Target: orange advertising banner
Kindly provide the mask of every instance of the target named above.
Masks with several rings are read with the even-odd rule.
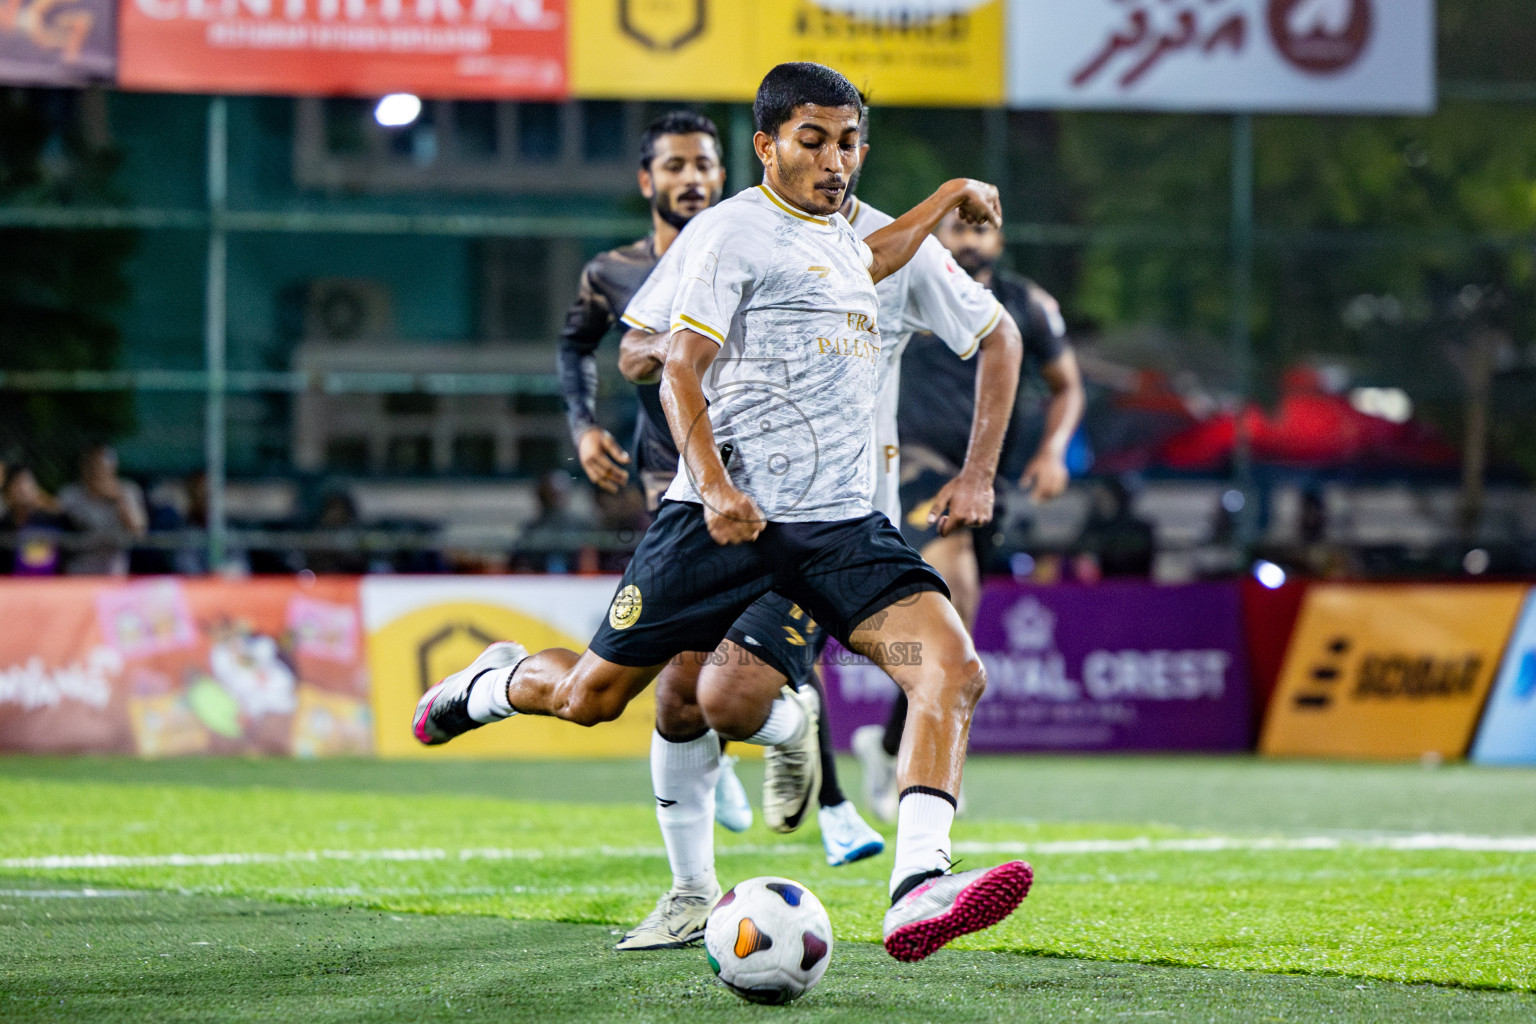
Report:
[[[369,685],[355,579],[325,577],[306,584],[288,579],[226,581],[159,578],[128,582],[82,579],[38,580],[0,584],[0,727],[0,751],[134,753],[150,757],[189,754],[269,754],[306,756],[371,753],[372,731]]]
[[[567,0],[120,0],[119,81],[122,88],[166,91],[349,95],[374,96],[400,91],[441,98],[557,99],[566,96]]]
[[[1424,757],[1459,758],[1466,752],[1527,588],[1516,585],[1449,585],[1381,586],[1319,585],[1308,590],[1261,736],[1260,751],[1265,754],[1400,759]]]

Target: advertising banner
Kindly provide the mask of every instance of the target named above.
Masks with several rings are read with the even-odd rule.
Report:
[[[0,4],[0,82],[21,85],[82,85],[94,81],[110,81],[116,69],[115,0],[3,0]]]
[[[1255,111],[1423,113],[1435,108],[1435,12],[1433,0],[1013,0],[1009,23],[1008,103],[1019,107]]]
[[[1005,0],[586,0],[572,0],[571,71],[573,93],[585,97],[732,100],[750,100],[767,69],[782,61],[807,60],[834,66],[879,104],[996,104],[1002,101]]]
[[[1505,650],[1501,667],[1474,743],[1471,758],[1476,762],[1496,764],[1536,764],[1536,590],[1527,597],[1518,625]]]
[[[120,82],[123,88],[196,92],[377,95],[404,90],[428,97],[554,99],[566,95],[567,0],[228,0],[120,0]]]
[[[0,637],[0,749],[31,752],[135,753],[149,757],[185,754],[365,754],[371,751],[372,730],[355,580],[322,578],[306,585],[283,579],[231,582],[163,578],[121,583],[96,580],[48,580],[0,587],[0,617],[7,625]]]
[[[374,577],[363,580],[361,596],[374,689],[377,753],[387,756],[412,757],[580,758],[648,756],[656,706],[650,688],[634,701],[619,720],[589,729],[549,718],[528,716],[508,725],[474,730],[440,750],[421,746],[411,734],[412,712],[425,690],[450,673],[466,666],[490,642],[513,639],[533,651],[556,645],[582,651],[608,612],[619,577],[514,576],[510,577]]]
[[[1446,585],[1386,586],[1316,585],[1309,589],[1264,727],[1260,747],[1265,754],[1374,758],[1462,757],[1465,753],[1526,591],[1519,585]]]
[[[1176,586],[1124,583],[1083,586],[1023,587],[1007,582],[985,586],[975,631],[976,646],[988,673],[988,688],[975,714],[970,747],[976,752],[1069,751],[1230,751],[1250,749],[1252,734],[1250,692],[1244,655],[1239,590],[1225,583]],[[896,688],[882,670],[835,647],[824,660],[830,718],[837,744],[846,749],[854,727],[884,721]]]

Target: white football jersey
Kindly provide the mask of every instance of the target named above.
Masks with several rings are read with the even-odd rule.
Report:
[[[870,504],[899,526],[900,520],[899,487],[900,472],[897,409],[900,386],[900,356],[914,332],[931,331],[962,359],[969,359],[1003,316],[1003,309],[991,292],[960,269],[937,239],[930,237],[924,241],[909,265],[877,284],[879,339],[879,380],[874,413],[874,435],[869,451]],[[673,306],[702,213],[681,232],[628,306],[622,319],[627,325],[653,333],[671,323]],[[855,198],[849,222],[860,239],[893,222],[893,218]],[[741,195],[760,191],[752,188]]]
[[[859,518],[871,512],[870,451],[881,347],[876,290],[868,270],[873,256],[840,213],[826,218],[804,213],[761,184],[701,213],[692,223],[668,326],[674,331],[689,328],[722,346],[702,381],[715,443],[732,451],[727,469],[735,485],[755,500],[770,522],[827,522]],[[684,461],[665,497],[683,501],[701,501]]]

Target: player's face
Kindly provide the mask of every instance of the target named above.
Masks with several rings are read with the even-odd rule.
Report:
[[[775,138],[760,132],[753,138],[757,152],[764,165],[769,185],[791,203],[812,214],[830,215],[840,208],[860,161],[859,111],[855,106],[832,107],[805,104],[796,108],[792,117],[781,126]]]
[[[703,133],[662,135],[656,141],[656,152],[649,169],[640,171],[640,190],[652,203],[653,209],[672,226],[680,229],[697,214],[718,200],[723,187],[725,172],[712,137]]]
[[[957,214],[952,213],[944,218],[936,232],[937,238],[953,255],[957,263],[971,275],[995,266],[1003,250],[1003,236],[995,226],[987,223],[976,225],[968,224],[961,220]]]

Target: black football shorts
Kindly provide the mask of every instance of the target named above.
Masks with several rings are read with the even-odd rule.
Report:
[[[661,665],[684,651],[713,651],[741,616],[769,591],[775,591],[846,646],[850,632],[872,615],[901,599],[923,591],[949,592],[941,577],[924,562],[883,515],[875,511],[860,519],[811,523],[767,523],[757,540],[747,544],[720,546],[708,535],[701,504],[665,500],[624,574],[605,620],[589,645],[594,654],[617,664],[635,667]]]

